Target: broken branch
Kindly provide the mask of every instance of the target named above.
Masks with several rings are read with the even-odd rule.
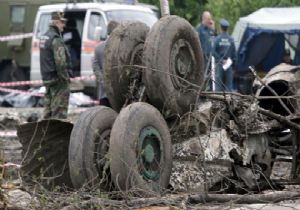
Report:
[[[198,194],[190,195],[189,198],[189,202],[192,203],[198,203],[217,202],[222,203],[229,202],[241,204],[265,203],[274,202],[279,202],[284,200],[291,199],[299,198],[300,194],[299,192],[295,192],[277,191],[278,192],[274,192],[267,194],[248,194],[244,195],[234,194]]]

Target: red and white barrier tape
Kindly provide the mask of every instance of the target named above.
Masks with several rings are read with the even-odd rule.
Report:
[[[0,168],[7,168],[12,167],[21,168],[21,165],[20,164],[10,163],[12,162],[8,162],[2,165],[0,165]]]
[[[6,36],[0,36],[0,42],[8,41],[13,40],[21,39],[25,38],[29,38],[33,36],[33,33],[27,33],[23,34],[19,34]]]
[[[31,81],[24,81],[8,82],[2,82],[0,83],[0,87],[7,87],[18,86],[35,85],[39,85],[43,84],[43,81],[41,80],[33,80]],[[71,81],[76,81],[91,80],[95,80],[95,75],[89,75],[87,76],[83,76],[79,77],[71,78]]]
[[[95,80],[96,79],[95,75],[86,75],[88,76],[84,76],[71,78],[71,81],[75,81],[88,80]]]
[[[8,82],[2,82],[0,83],[0,87],[6,87],[19,86],[34,85],[40,85],[44,82],[41,80],[35,80],[31,81],[24,81]]]
[[[30,84],[40,85],[43,83],[42,80],[35,80],[33,81],[24,81],[12,82],[8,82],[0,83],[0,91],[4,92],[13,93],[23,94],[33,96],[43,97],[44,95],[43,93],[33,92],[21,90],[14,89],[8,88],[4,88],[7,87],[15,86],[32,85]],[[71,78],[71,81],[75,81],[90,80],[95,80],[95,76],[93,75],[89,75],[87,76],[83,76],[79,77]],[[94,100],[90,100],[86,102],[88,102],[92,104],[97,105],[99,104],[99,101]],[[1,132],[0,135],[1,137]]]
[[[0,87],[0,91],[11,93],[15,93],[28,95],[33,96],[44,97],[44,94],[42,93],[32,92],[21,90],[19,90],[7,88]],[[89,101],[86,101],[91,103],[97,105],[99,104],[99,101],[93,100]]]

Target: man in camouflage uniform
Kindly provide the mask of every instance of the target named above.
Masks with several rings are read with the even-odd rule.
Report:
[[[46,91],[44,99],[44,119],[53,118],[58,118],[63,119],[67,118],[68,105],[70,92],[70,79],[68,71],[68,64],[70,60],[67,50],[62,38],[62,32],[64,28],[66,19],[63,17],[63,13],[59,12],[53,12],[51,15],[51,22],[48,30],[40,39],[40,59],[41,71],[43,82],[46,88]]]

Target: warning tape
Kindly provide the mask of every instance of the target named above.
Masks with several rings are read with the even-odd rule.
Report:
[[[14,167],[19,169],[19,167],[20,169],[22,165],[9,162],[6,163],[2,165],[3,164],[0,164],[0,168],[5,168]],[[3,187],[3,185],[0,186]]]
[[[0,83],[0,87],[7,87],[18,86],[35,85],[39,85],[43,84],[43,81],[41,80],[33,80],[31,81],[24,81],[8,82],[2,82]],[[82,76],[69,79],[72,81],[79,81],[90,80],[94,80],[96,79],[95,75],[90,75],[86,76]]]
[[[8,82],[4,82],[0,83],[0,91],[4,92],[13,93],[23,94],[27,95],[40,97],[44,97],[44,95],[43,93],[33,92],[22,90],[7,88],[4,87],[20,86],[29,85],[36,84],[34,85],[39,85],[43,84],[43,81],[41,80],[35,80],[33,81],[26,81]],[[71,78],[71,81],[77,81],[90,80],[94,80],[96,79],[95,75],[90,75],[86,76],[83,76],[79,77]],[[91,100],[86,102],[91,103],[95,105],[99,105],[99,101],[95,100]],[[1,137],[1,133],[0,135]]]
[[[44,97],[44,94],[42,93],[32,92],[21,90],[19,90],[7,88],[0,87],[0,91],[11,93],[15,93],[29,95],[31,96]],[[87,102],[97,105],[99,105],[99,101],[95,100],[89,100],[91,101],[87,101]]]
[[[2,87],[20,86],[33,85],[40,85],[44,82],[41,80],[34,80],[32,81],[24,81],[8,82],[1,82],[0,85]]]
[[[88,80],[95,80],[96,79],[95,75],[86,75],[88,76],[84,76],[71,78],[71,81],[75,81]]]
[[[8,41],[13,40],[21,39],[25,38],[29,38],[33,36],[33,33],[27,33],[23,34],[19,34],[6,36],[0,36],[0,42]]]

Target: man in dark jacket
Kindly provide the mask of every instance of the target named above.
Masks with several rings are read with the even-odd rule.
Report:
[[[233,38],[227,33],[227,30],[229,26],[229,22],[226,20],[222,18],[220,21],[221,33],[216,37],[213,50],[213,53],[216,60],[216,78],[215,76],[216,91],[232,91],[233,89],[233,67],[236,61],[236,51]]]
[[[196,30],[197,30],[199,37],[204,56],[205,70],[206,76],[212,77],[211,73],[212,69],[211,70],[212,66],[211,63],[213,62],[212,59],[212,52],[214,39],[216,35],[216,31],[215,29],[214,22],[212,19],[211,13],[208,11],[204,11],[201,18],[201,25],[198,26]],[[207,90],[211,90],[212,88],[212,84],[209,80],[206,88]]]
[[[209,65],[208,62],[212,52],[212,47],[214,36],[216,35],[214,25],[210,12],[206,11],[204,11],[202,15],[202,18],[201,25],[196,29],[198,33],[201,45],[203,52],[205,62],[205,66]]]
[[[46,88],[46,91],[44,99],[44,119],[53,118],[59,118],[63,119],[67,118],[68,105],[70,92],[70,80],[68,71],[70,60],[68,52],[62,38],[61,34],[64,28],[66,20],[61,12],[53,12],[51,15],[51,22],[48,30],[40,39],[40,59],[41,71],[43,82]]]
[[[103,58],[104,50],[106,45],[107,39],[105,41],[98,44],[95,49],[95,52],[93,60],[93,69],[95,76],[96,74],[97,88],[97,98],[99,101],[100,105],[111,107],[111,106],[108,99],[104,89],[103,82]],[[119,23],[115,21],[110,21],[107,26],[107,35],[109,36],[114,29],[119,25]]]

